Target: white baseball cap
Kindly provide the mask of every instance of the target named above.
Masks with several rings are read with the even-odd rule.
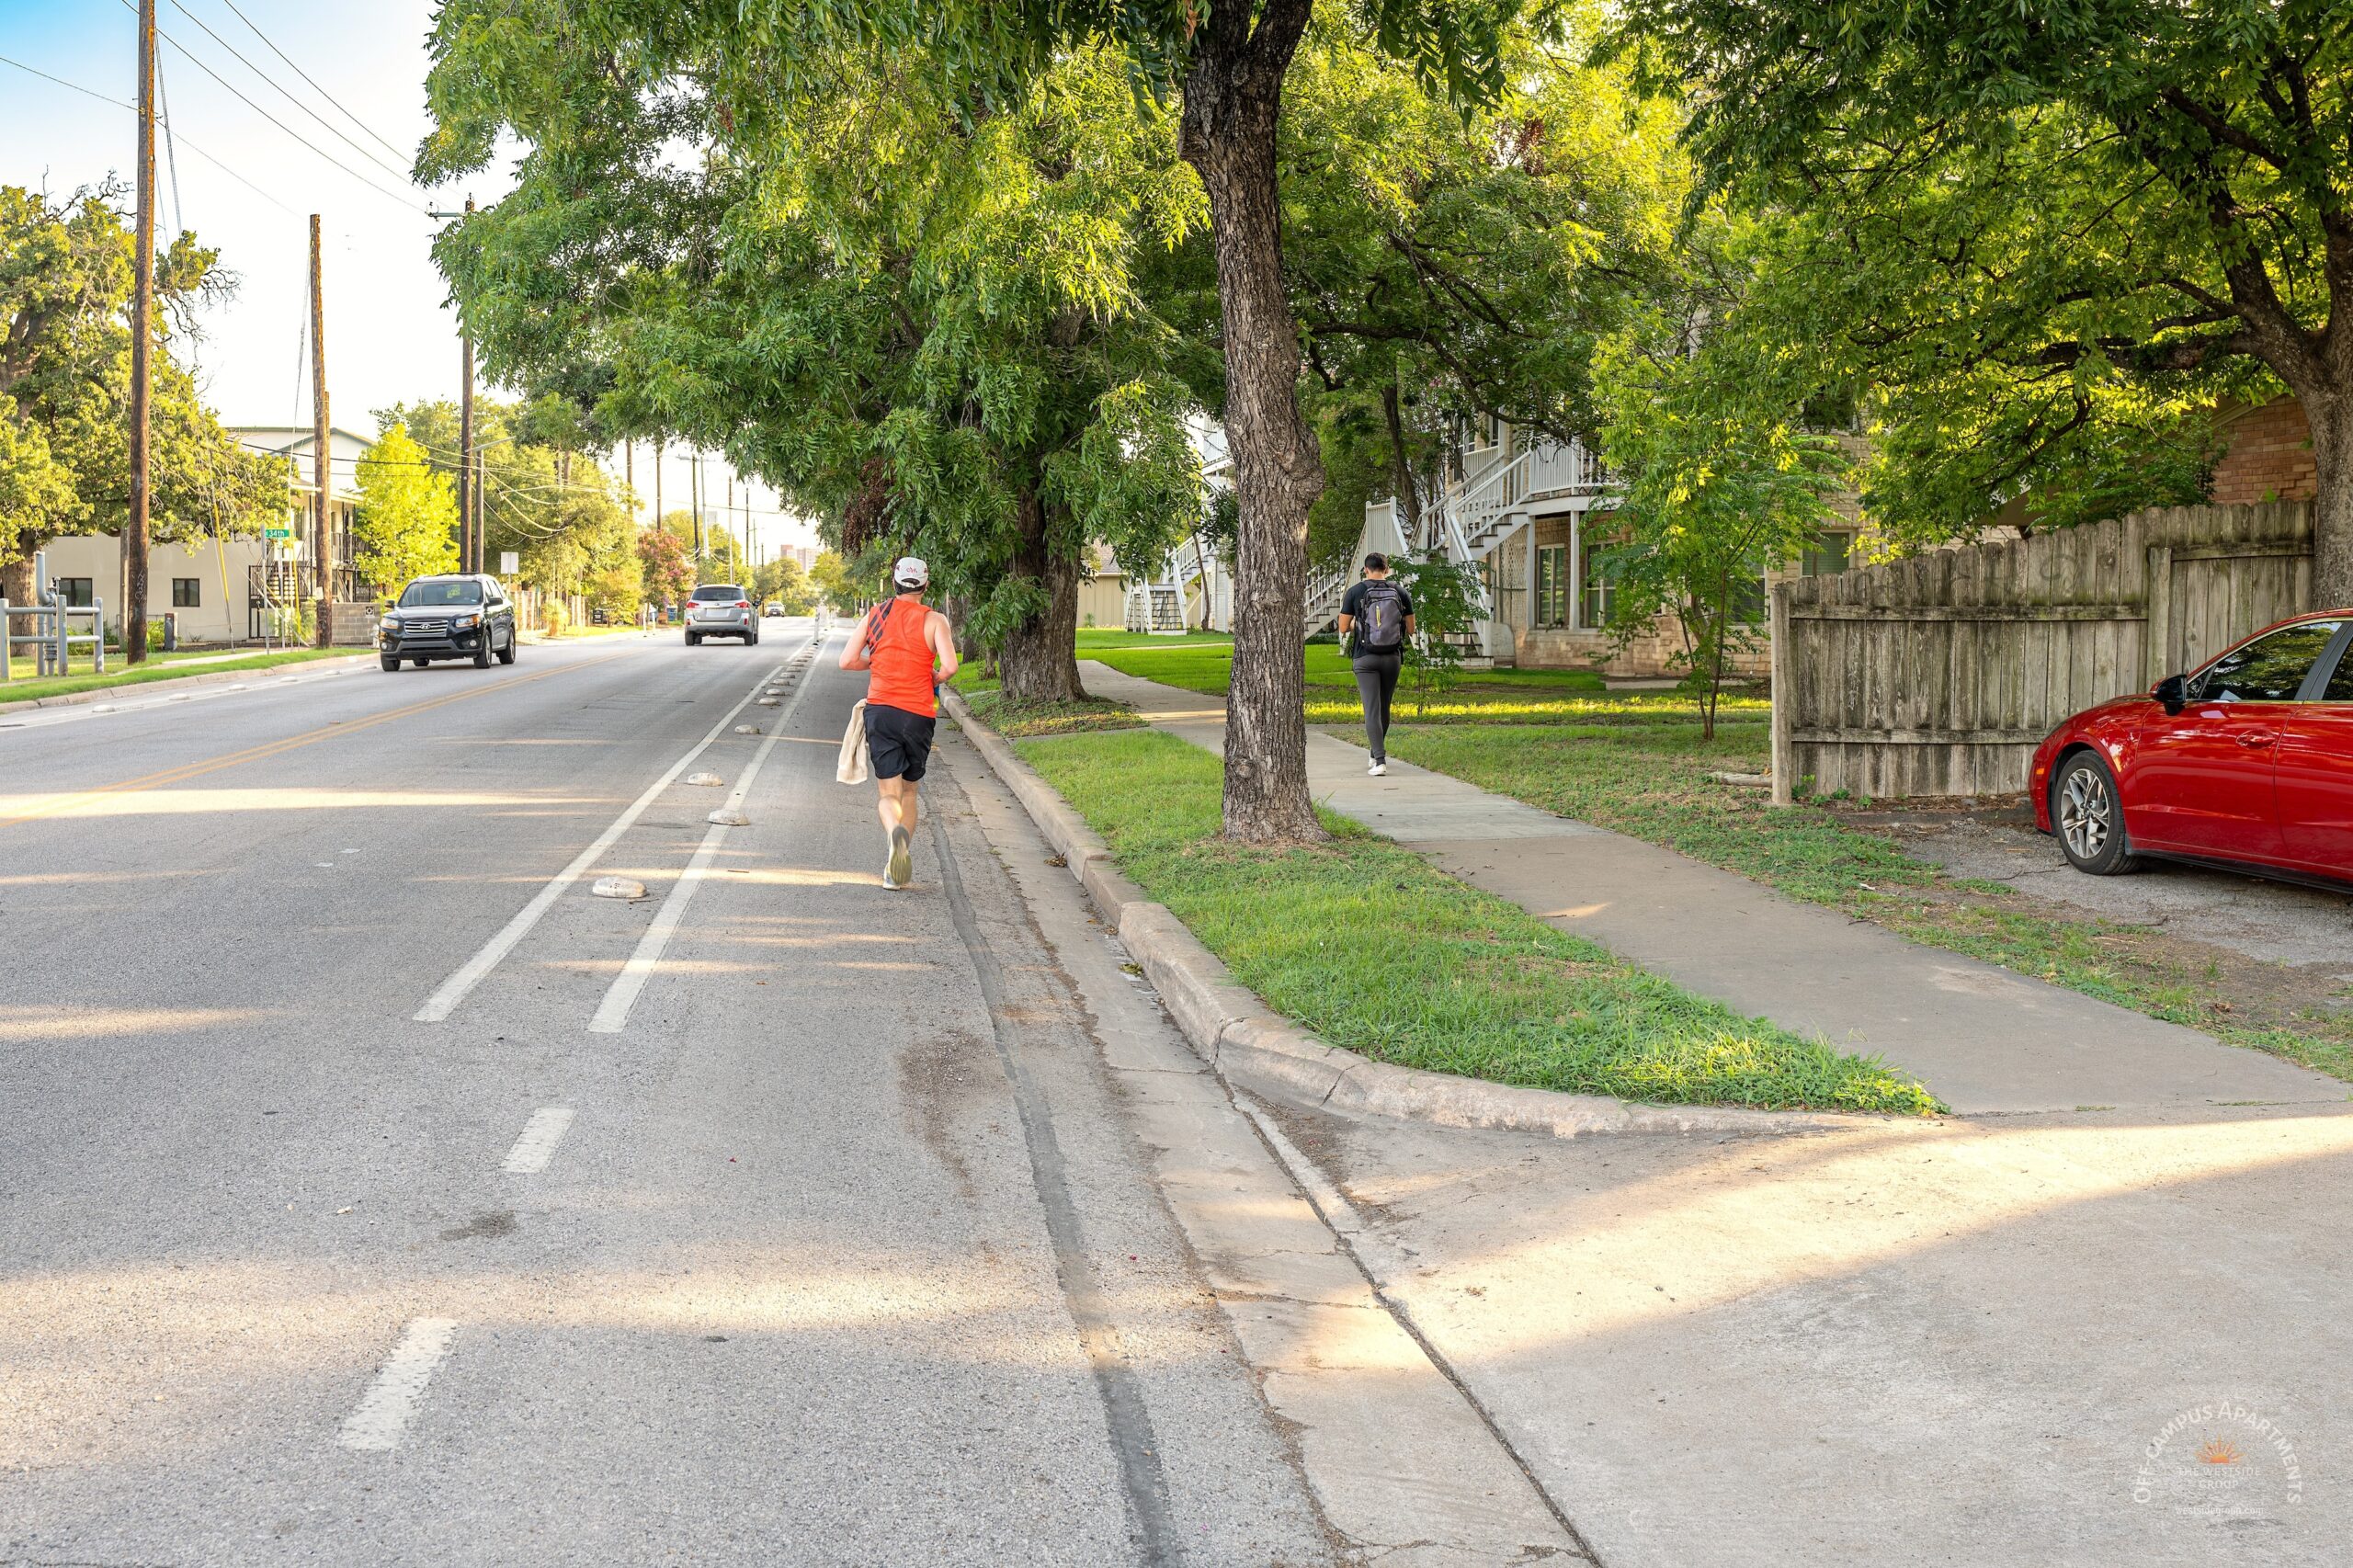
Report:
[[[928,585],[928,571],[926,563],[920,558],[910,556],[900,558],[893,567],[892,575],[895,584],[903,586],[918,587]]]

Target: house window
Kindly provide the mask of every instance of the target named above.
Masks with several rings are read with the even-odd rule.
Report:
[[[1612,595],[1611,570],[1608,553],[1617,546],[1607,540],[1586,540],[1583,546],[1580,562],[1582,590],[1579,622],[1587,629],[1601,630],[1608,625]]]
[[[1754,626],[1764,624],[1768,618],[1768,597],[1764,573],[1759,567],[1745,579],[1735,581],[1731,586],[1728,607],[1730,622],[1736,625]]]
[[[94,604],[94,579],[86,577],[67,577],[55,580],[61,602],[69,607],[88,608]]]
[[[1835,574],[1849,570],[1853,540],[1852,533],[1833,531],[1821,534],[1815,543],[1802,553],[1800,564],[1802,577],[1813,577]]]
[[[1548,545],[1539,547],[1537,572],[1537,608],[1536,626],[1543,628],[1562,628],[1566,626],[1569,605],[1569,586],[1567,579],[1568,553],[1565,545]]]
[[[175,608],[200,608],[200,578],[173,578],[172,583],[172,604]]]

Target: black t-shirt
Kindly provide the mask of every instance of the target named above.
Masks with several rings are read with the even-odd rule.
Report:
[[[1366,596],[1375,580],[1362,578],[1346,590],[1339,613],[1352,618],[1356,624],[1349,636],[1350,655],[1363,652],[1358,643]],[[1410,617],[1415,613],[1412,600],[1406,591],[1392,579],[1380,579],[1381,585],[1395,593],[1400,603],[1400,617]],[[1394,653],[1398,650],[1387,650],[1383,653]]]

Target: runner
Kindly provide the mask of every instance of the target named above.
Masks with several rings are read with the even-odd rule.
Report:
[[[912,873],[910,848],[917,814],[917,784],[926,772],[935,731],[938,685],[954,676],[959,665],[949,619],[922,602],[928,580],[927,565],[919,558],[904,557],[892,570],[897,596],[870,611],[840,656],[839,667],[846,671],[871,671],[864,717],[871,770],[879,790],[879,813],[890,843],[882,885],[894,891],[908,886]]]

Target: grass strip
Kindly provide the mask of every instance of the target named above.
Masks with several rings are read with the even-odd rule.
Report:
[[[1383,1062],[1505,1083],[1650,1101],[1927,1114],[1943,1108],[1924,1087],[1874,1059],[1849,1055],[1681,990],[1456,879],[1347,820],[1326,814],[1330,843],[1266,850],[1221,841],[1219,759],[1160,731],[1024,741],[1017,749],[1110,844],[1124,871],[1187,924],[1247,988],[1326,1040]]]
[[[239,673],[332,657],[347,657],[369,652],[365,649],[342,648],[290,650],[185,666],[153,663],[110,670],[105,673],[38,679],[21,678],[0,684],[0,704],[52,698],[86,690],[112,688],[203,675]]]

